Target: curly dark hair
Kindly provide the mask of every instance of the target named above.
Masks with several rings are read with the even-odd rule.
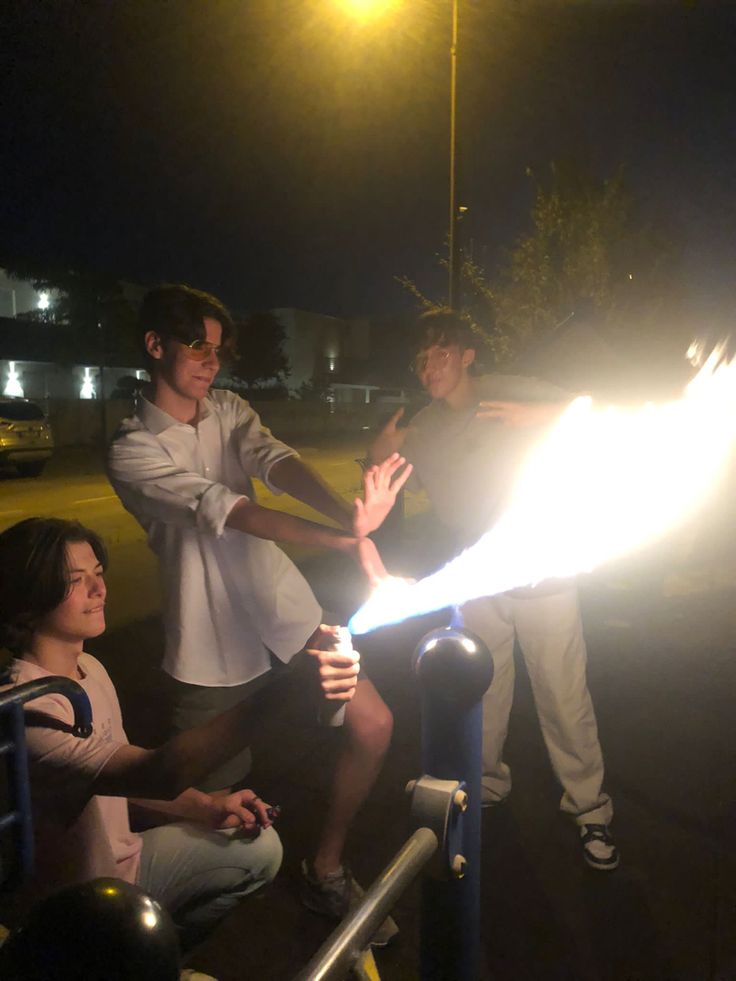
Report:
[[[54,518],[33,517],[17,523],[0,534],[0,646],[7,648],[16,657],[28,650],[35,629],[40,620],[63,601],[69,590],[66,548],[68,544],[88,542],[104,570],[108,562],[106,548],[98,535],[78,522]]]
[[[226,355],[234,354],[235,330],[230,313],[222,302],[212,295],[183,284],[164,284],[151,289],[143,298],[138,317],[141,341],[149,331],[155,332],[164,342],[171,338],[188,344],[197,339],[204,340],[206,336],[204,318],[211,318],[219,322],[222,329],[222,346]]]

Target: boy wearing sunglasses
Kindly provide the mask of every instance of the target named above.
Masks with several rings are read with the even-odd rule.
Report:
[[[438,521],[437,533],[447,539],[452,556],[477,541],[502,514],[520,467],[531,446],[571,398],[559,388],[534,378],[500,374],[476,375],[473,371],[477,344],[469,327],[451,310],[438,310],[421,316],[414,371],[432,401],[414,417],[408,427],[400,427],[397,412],[371,446],[370,459],[376,464],[399,450],[413,463],[415,487],[426,491]],[[608,826],[614,814],[611,799],[602,789],[604,770],[594,710],[586,682],[586,651],[575,581],[549,580],[538,585],[471,602],[462,607],[466,626],[484,639],[494,658],[494,679],[484,698],[482,805],[502,804],[511,790],[511,771],[502,758],[514,688],[514,644],[517,639],[527,666],[540,723],[552,766],[563,790],[560,808],[577,822],[585,863],[598,870],[615,870],[620,859]]]
[[[152,380],[133,417],[123,422],[109,450],[109,477],[122,502],[147,532],[149,544],[159,559],[163,581],[166,646],[163,667],[171,680],[174,730],[183,731],[215,715],[252,692],[303,649],[321,621],[322,612],[307,582],[275,542],[326,547],[355,557],[372,582],[386,574],[369,534],[384,518],[409,473],[396,474],[404,461],[397,454],[367,475],[365,499],[350,507],[286,445],[273,437],[247,402],[231,392],[212,388],[223,354],[233,345],[233,325],[227,309],[214,297],[184,285],[154,288],[143,300],[139,320]],[[304,868],[305,902],[318,912],[341,917],[355,900],[359,888],[340,860],[349,825],[373,786],[393,731],[391,713],[368,678],[361,677],[345,718],[343,741],[331,792],[329,812],[315,856]],[[258,505],[251,478],[257,477],[275,493],[285,492],[316,509],[340,527],[323,525]],[[248,748],[204,780],[203,789],[214,790],[234,786],[250,768]]]

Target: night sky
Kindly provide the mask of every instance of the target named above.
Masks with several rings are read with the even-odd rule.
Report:
[[[3,252],[90,266],[139,282],[185,281],[220,294],[239,311],[287,305],[346,315],[392,313],[410,303],[392,277],[406,273],[433,295],[444,291],[444,275],[435,264],[446,232],[450,0],[406,0],[374,25],[360,28],[341,11],[338,0],[156,0],[75,3],[24,0],[3,16],[0,230]],[[728,300],[736,254],[736,7],[729,3],[650,2],[461,0],[460,91],[460,202],[471,208],[465,227],[476,255],[492,270],[523,229],[533,191],[527,167],[544,177],[551,161],[566,162],[602,180],[622,164],[646,220],[665,226],[685,243],[688,283],[703,302]]]

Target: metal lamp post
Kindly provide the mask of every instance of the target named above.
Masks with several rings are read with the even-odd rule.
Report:
[[[459,12],[459,0],[452,0],[452,20],[450,54],[450,124],[449,157],[449,221],[448,244],[449,259],[448,263],[449,283],[448,301],[451,310],[458,310],[460,303],[460,277],[461,267],[458,228],[459,215],[456,197],[456,166],[457,162],[456,141],[457,97],[457,55]]]

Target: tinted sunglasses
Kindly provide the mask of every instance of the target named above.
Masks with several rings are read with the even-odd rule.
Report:
[[[224,350],[222,346],[215,345],[211,342],[200,339],[196,339],[188,344],[182,341],[178,341],[183,345],[187,357],[191,360],[199,362],[205,361],[212,354],[221,361],[224,354]]]

